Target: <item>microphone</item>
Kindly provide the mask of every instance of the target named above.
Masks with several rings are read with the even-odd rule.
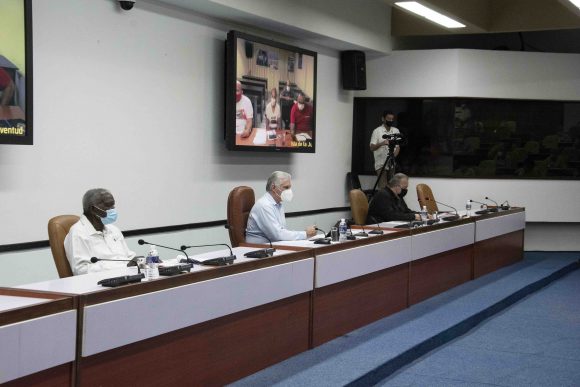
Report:
[[[361,225],[362,231],[355,234],[352,234],[352,227],[351,229],[349,225],[349,229],[351,230],[351,234],[356,237],[356,236],[363,237],[368,237],[368,234],[365,232],[364,227],[365,226]]]
[[[459,216],[456,208],[447,204],[434,200],[436,203],[441,205],[452,209],[455,211],[455,215],[453,215],[445,217],[439,218],[446,221],[454,221],[460,218],[459,217]]]
[[[215,244],[189,245],[191,246],[182,245],[180,251],[184,251],[190,248],[204,247],[217,246],[225,246],[229,249],[230,255],[228,256],[214,258],[203,261],[195,261],[198,263],[205,265],[218,266],[231,265],[236,258],[231,248],[228,244],[222,243]],[[185,263],[191,262],[189,258]]]
[[[323,233],[323,238],[320,238],[312,240],[315,244],[331,244],[331,243],[330,239],[327,239],[326,232],[318,227],[316,226],[314,226],[315,230],[320,231]]]
[[[475,214],[482,215],[482,214],[486,214],[490,212],[492,212],[488,209],[488,205],[485,203],[480,202],[470,199],[469,202],[476,203],[481,204],[479,205],[485,206],[485,208],[481,210],[477,211],[475,211]]]
[[[488,207],[489,212],[498,212],[500,208],[500,206],[497,202],[492,199],[490,199],[487,195],[484,199],[490,201],[494,203],[496,207],[494,208],[490,208]]]
[[[350,225],[349,226],[347,221],[347,226],[350,233],[350,236],[348,232],[347,233],[346,239],[349,240],[356,240],[356,236],[353,234],[352,229]]]
[[[383,235],[384,234],[383,230],[377,229],[375,229],[371,231],[367,234],[379,235]],[[378,228],[379,227],[380,229],[379,222],[375,222]]]
[[[187,252],[186,254],[185,249],[177,249],[155,243],[148,242],[143,240],[144,239],[139,239],[137,244],[141,245],[148,244],[153,245],[167,249],[182,252],[185,256],[186,258],[185,263],[191,263],[200,264],[200,262],[188,257]]]
[[[320,228],[316,226],[315,227],[314,226],[315,230],[320,231],[324,234],[324,237],[327,237],[327,233],[323,230]]]
[[[244,230],[244,234],[248,234],[261,237],[267,239],[270,245],[270,249],[265,249],[257,250],[245,253],[244,256],[248,258],[265,258],[273,256],[276,250],[277,249],[273,248],[272,242],[267,236],[251,232]],[[236,230],[231,225],[227,224],[224,227],[229,230]]]
[[[91,257],[90,262],[92,263],[96,263],[100,261],[125,262],[129,262],[126,267],[129,267],[136,266],[139,274],[141,273],[139,263],[138,265],[137,259],[140,258],[145,258],[142,256],[135,256],[134,258],[130,259],[117,260],[115,259],[104,259],[95,257]]]

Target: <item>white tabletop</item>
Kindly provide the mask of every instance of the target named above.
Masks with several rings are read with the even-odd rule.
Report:
[[[272,245],[277,246],[288,246],[295,247],[314,248],[318,248],[328,246],[328,244],[318,244],[314,243],[314,240],[325,237],[321,234],[307,240],[287,241],[281,241],[273,242]],[[368,237],[355,236],[357,240],[370,238],[375,237],[380,235],[378,234],[369,234]],[[346,242],[331,241],[330,245],[334,245],[347,243],[352,241],[347,240]],[[351,231],[355,234],[363,231],[359,229],[354,229]],[[384,230],[383,232],[384,234],[393,233],[397,231],[392,231]],[[367,235],[368,232],[373,230],[367,230]]]
[[[126,268],[118,268],[96,273],[74,276],[65,278],[21,285],[17,288],[46,291],[73,294],[84,294],[99,291],[106,291],[108,288],[97,285],[97,282],[104,279],[120,276],[137,274],[137,267],[128,267]],[[228,249],[222,249],[214,251],[195,255],[189,255],[189,257],[200,261],[212,258],[221,257],[230,255]],[[235,264],[256,260],[242,255],[247,252],[256,250],[256,248],[244,247],[239,247],[231,249],[236,256]],[[205,266],[196,264],[190,272],[197,272],[214,269],[216,266]],[[294,252],[285,250],[277,250],[273,256],[283,255]],[[163,262],[168,265],[176,264],[178,260],[174,258]]]

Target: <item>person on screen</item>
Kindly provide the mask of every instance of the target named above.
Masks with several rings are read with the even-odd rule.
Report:
[[[389,154],[389,140],[382,137],[385,135],[389,136],[401,133],[397,128],[393,126],[395,116],[393,112],[388,110],[383,112],[381,117],[382,125],[374,129],[370,141],[370,149],[373,153],[375,162],[374,167],[378,177],[380,175],[378,187],[381,188],[386,188],[388,179],[388,172],[386,169],[381,175],[381,172]],[[397,157],[400,151],[399,145],[396,145],[394,149],[394,156]]]
[[[285,129],[289,128],[290,122],[290,112],[294,103],[294,95],[290,85],[290,81],[287,81],[285,86],[280,95],[280,99],[282,114],[282,118],[283,128]]]
[[[15,84],[11,77],[5,69],[0,67],[0,106],[8,106],[12,100],[15,90]]]
[[[393,221],[406,221],[421,220],[420,215],[413,212],[407,212],[401,203],[402,201],[399,196],[402,190],[401,183],[401,179],[398,177],[392,177],[387,183],[387,187],[383,189],[378,190],[369,205],[369,210],[368,214],[369,220],[374,220],[368,223],[377,223]]]
[[[127,262],[121,262],[101,261],[94,263],[90,261],[92,257],[114,260],[129,260],[135,257],[135,253],[129,249],[120,230],[112,224],[117,220],[114,196],[106,189],[99,188],[87,191],[82,198],[83,214],[77,223],[73,225],[65,238],[64,245],[67,257],[74,275],[78,275],[127,266]]]
[[[242,85],[240,81],[236,81],[236,133],[241,135],[242,139],[243,138],[249,137],[251,133],[253,124],[253,109],[252,104],[249,98],[243,95]]]
[[[281,111],[280,106],[277,101],[277,89],[274,87],[271,91],[271,98],[266,107],[265,112],[266,120],[269,130],[275,130],[281,128]]]
[[[267,192],[254,204],[249,215],[246,232],[246,242],[251,243],[269,243],[269,241],[281,241],[302,240],[314,236],[316,232],[315,226],[309,226],[303,231],[294,231],[286,229],[285,213],[281,202],[290,202],[293,198],[291,178],[290,174],[280,171],[276,171],[271,174],[267,181],[266,188]]]
[[[296,102],[291,110],[290,117],[290,131],[293,139],[297,133],[307,133],[310,135],[312,131],[312,123],[313,109],[311,104],[305,103],[305,97],[303,93],[299,93],[297,97]]]

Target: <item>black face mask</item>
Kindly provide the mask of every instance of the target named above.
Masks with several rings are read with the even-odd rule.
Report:
[[[395,121],[385,121],[385,125],[388,127],[392,127],[392,126],[394,122]]]
[[[402,197],[403,197],[407,194],[408,190],[406,189],[401,189],[401,192],[399,196]]]

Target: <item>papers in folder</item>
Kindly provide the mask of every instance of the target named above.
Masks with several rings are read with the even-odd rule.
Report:
[[[304,133],[300,133],[295,135],[297,141],[299,141],[304,142],[302,141],[312,140],[312,139],[308,134]]]
[[[267,139],[266,134],[266,130],[264,129],[257,129],[256,134],[254,138],[253,143],[255,145],[262,145],[266,144]]]

